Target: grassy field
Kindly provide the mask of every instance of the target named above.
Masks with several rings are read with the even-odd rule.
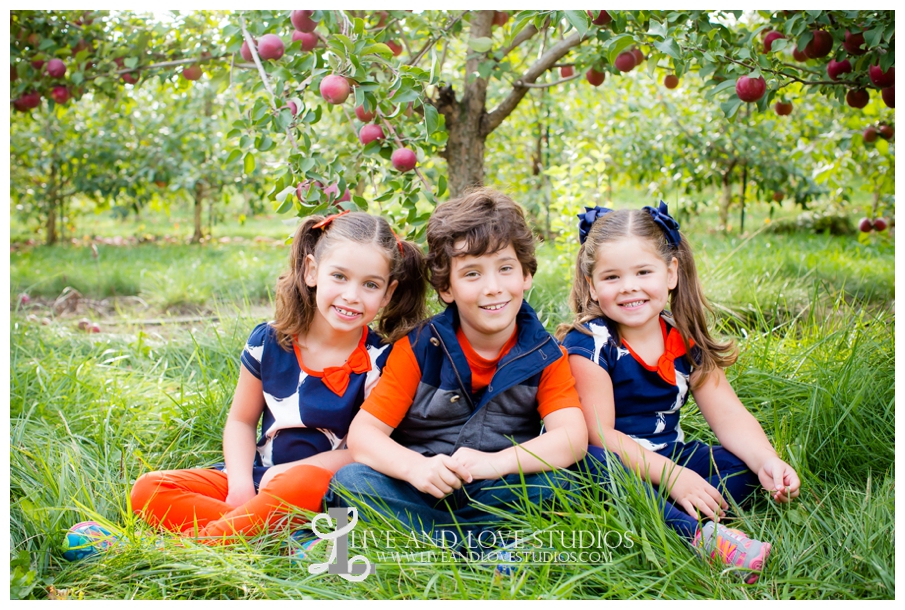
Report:
[[[706,290],[717,306],[719,330],[738,338],[742,357],[727,373],[734,388],[762,424],[782,456],[797,468],[804,482],[799,502],[781,507],[762,499],[738,516],[737,526],[776,545],[761,582],[751,587],[701,560],[655,517],[652,503],[625,481],[605,496],[591,486],[552,513],[513,515],[508,529],[552,532],[549,559],[524,566],[502,579],[493,577],[493,562],[454,562],[378,553],[372,546],[352,544],[351,553],[365,552],[378,572],[359,584],[326,574],[313,575],[287,558],[285,529],[226,548],[211,548],[155,532],[134,519],[126,500],[133,481],[144,471],[207,465],[221,459],[221,433],[238,373],[238,355],[251,327],[271,315],[270,293],[287,257],[281,241],[292,229],[279,219],[262,220],[244,232],[220,235],[201,247],[159,240],[138,245],[99,244],[97,259],[86,242],[53,248],[26,246],[11,251],[10,400],[11,597],[40,598],[300,599],[527,599],[724,598],[849,599],[894,597],[894,243],[887,237],[861,243],[851,237],[754,232],[743,238],[710,232],[704,219],[684,225],[694,242]],[[530,300],[550,330],[567,317],[566,299],[575,245],[547,244],[539,250],[540,268]],[[123,537],[119,547],[94,559],[70,565],[61,558],[63,532],[85,518],[102,520]],[[624,542],[591,558],[555,559],[574,549],[565,533],[590,530],[614,534]],[[377,539],[393,539],[392,550],[419,551],[387,522],[370,525]],[[683,428],[696,438],[714,440],[698,411],[690,406],[683,415]],[[115,224],[95,235],[132,237],[142,231]],[[80,332],[75,323],[83,316],[100,323],[101,333]],[[764,226],[755,214],[751,227]]]

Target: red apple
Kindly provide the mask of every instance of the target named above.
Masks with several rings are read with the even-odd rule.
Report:
[[[590,68],[586,73],[586,79],[592,86],[596,87],[602,84],[605,80],[606,72],[599,72],[593,68]]]
[[[30,296],[26,293],[20,293],[18,299],[20,304],[25,305],[30,304],[31,300]]]
[[[18,80],[18,73],[15,65],[11,64],[10,63],[11,73],[10,81],[13,82],[17,80]]]
[[[317,26],[317,22],[313,21],[311,17],[314,11],[312,10],[293,10],[290,15],[290,19],[293,26],[297,31],[308,33],[313,32]]]
[[[102,332],[100,327],[97,323],[92,323],[88,330],[92,333],[98,333]]]
[[[495,26],[503,26],[508,21],[509,17],[509,13],[505,11],[494,11],[493,19],[492,24]]]
[[[804,52],[799,50],[797,47],[793,49],[792,53],[794,59],[799,62],[805,62],[809,59]]]
[[[253,62],[254,60],[253,56],[247,41],[244,41],[241,48],[240,53],[243,59],[248,62]]]
[[[870,232],[873,228],[872,221],[866,217],[859,220],[858,227],[861,232],[866,233]]]
[[[288,108],[293,116],[296,116],[298,113],[298,107],[295,102],[291,101],[288,101],[286,106],[284,106],[284,108]]]
[[[846,101],[849,106],[858,109],[864,108],[869,103],[870,99],[868,91],[864,89],[859,89],[857,90],[849,90],[846,95]]]
[[[366,145],[375,140],[381,140],[386,138],[380,125],[369,123],[362,127],[359,133],[359,139],[362,144]]]
[[[894,135],[894,131],[893,127],[884,124],[879,127],[879,132],[880,136],[887,140],[892,139]]]
[[[85,331],[89,331],[91,325],[91,321],[86,318],[81,318],[77,323],[77,327],[81,330]]]
[[[325,77],[320,84],[320,93],[325,100],[332,104],[342,104],[348,97],[351,91],[351,88],[347,80],[342,75],[333,74]]]
[[[679,83],[679,79],[675,74],[669,74],[665,76],[663,82],[664,86],[669,89],[674,89],[678,87]]]
[[[776,31],[771,31],[767,33],[764,39],[763,45],[764,53],[768,53],[772,51],[772,45],[774,40],[780,39],[784,39],[785,35],[780,32]]]
[[[391,160],[393,167],[400,172],[407,172],[413,170],[417,163],[417,158],[415,152],[407,148],[399,148],[392,153]]]
[[[846,30],[844,38],[843,47],[850,55],[857,56],[864,55],[867,51],[863,48],[864,40],[863,32],[853,34],[847,30]]]
[[[80,52],[84,50],[90,50],[91,48],[88,42],[81,38],[72,48],[72,56],[74,57]]]
[[[873,127],[867,127],[863,132],[862,136],[864,141],[870,143],[876,140],[878,135],[878,131]]]
[[[338,183],[335,183],[323,189],[323,192],[328,198],[333,197],[337,197],[339,192],[338,189]],[[351,199],[350,190],[346,189],[341,197],[335,199],[334,203],[338,203],[352,200]]]
[[[121,79],[125,82],[129,84],[135,84],[139,81],[138,76],[136,76],[134,72],[128,72],[121,75]]]
[[[878,232],[884,231],[887,227],[887,223],[885,219],[881,218],[876,218],[873,222],[873,229]]]
[[[257,46],[258,53],[262,60],[276,60],[281,58],[284,53],[284,45],[281,39],[276,34],[265,34],[259,39]]]
[[[319,39],[316,33],[310,33],[294,30],[292,34],[292,41],[301,40],[301,50],[308,53],[316,47]]]
[[[182,77],[190,81],[196,81],[200,79],[203,73],[202,68],[195,64],[183,68],[182,73]]]
[[[37,70],[41,70],[41,69],[44,65],[44,60],[32,60],[31,63],[32,67],[36,69]]]
[[[41,37],[36,33],[30,33],[26,39],[29,45],[36,48],[41,42]]]
[[[838,80],[839,75],[852,72],[852,65],[848,59],[838,62],[831,59],[827,66],[827,73],[830,78],[835,81]]]
[[[774,109],[777,115],[782,116],[786,116],[792,114],[793,106],[792,102],[785,102],[779,101],[774,105]]]
[[[605,10],[599,11],[590,11],[590,10],[586,13],[591,17],[593,25],[602,26],[606,26],[613,20],[609,13]]]
[[[374,111],[370,111],[365,110],[364,106],[357,106],[355,109],[355,113],[358,119],[365,123],[369,122],[375,118],[376,114]]]
[[[813,59],[824,57],[831,52],[833,44],[833,38],[829,33],[823,30],[813,30],[813,38],[806,46],[804,52],[807,57]]]
[[[386,44],[391,50],[394,56],[399,56],[404,50],[403,46],[399,42],[392,40],[386,42]]]
[[[574,68],[571,66],[562,66],[560,69],[560,74],[562,78],[568,78],[574,76]]]
[[[619,54],[614,61],[614,66],[621,72],[627,72],[632,70],[636,64],[636,57],[631,51],[627,51]]]
[[[746,76],[742,76],[737,80],[735,88],[738,96],[741,100],[748,103],[755,102],[762,98],[766,91],[766,85],[765,80],[761,77],[753,78]]]
[[[47,62],[46,71],[51,78],[62,78],[66,72],[66,66],[64,62],[56,57]]]
[[[55,86],[52,90],[51,95],[52,99],[58,104],[65,104],[70,98],[70,96],[68,88],[64,86]]]
[[[879,65],[871,65],[869,68],[869,76],[872,83],[879,88],[889,87],[894,85],[894,66],[889,68],[888,70],[884,72]]]
[[[785,196],[783,192],[781,191],[774,191],[772,198],[774,202],[781,202]]]
[[[375,27],[378,28],[383,28],[389,15],[387,11],[383,10],[375,13],[378,17],[378,21]]]
[[[635,66],[640,65],[646,58],[641,50],[637,48],[633,48],[631,51],[635,58]]]
[[[27,110],[33,109],[40,105],[41,97],[39,93],[32,91],[32,92],[24,94],[13,102],[15,109],[23,112]]]
[[[885,104],[890,108],[895,108],[894,97],[894,87],[886,87],[881,90],[881,96]]]

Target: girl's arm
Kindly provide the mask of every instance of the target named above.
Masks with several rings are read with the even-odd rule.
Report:
[[[792,467],[780,459],[759,423],[747,410],[731,387],[722,369],[716,369],[692,392],[705,419],[722,445],[739,458],[757,475],[764,488],[772,492],[775,501],[788,502],[799,495],[800,479]],[[693,388],[698,374],[693,373],[691,380]]]
[[[717,490],[698,474],[679,466],[667,458],[646,449],[625,434],[615,429],[615,408],[612,381],[607,371],[594,362],[580,355],[570,355],[569,359],[587,426],[590,445],[604,448],[618,455],[626,467],[654,486],[664,483],[669,490],[670,497],[690,515],[696,518],[698,512],[712,519],[718,518],[720,511],[727,509],[728,505]]]
[[[223,440],[223,448],[228,480],[228,493],[226,503],[234,507],[240,506],[256,495],[252,476],[256,447],[256,434],[258,421],[265,405],[262,382],[242,365],[233,400],[224,429]]]

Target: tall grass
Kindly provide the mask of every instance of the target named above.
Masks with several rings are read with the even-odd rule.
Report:
[[[206,466],[221,459],[220,437],[238,372],[238,355],[249,330],[259,321],[241,314],[241,293],[235,305],[214,305],[219,322],[169,326],[161,334],[144,326],[118,325],[118,332],[95,335],[74,332],[66,324],[37,325],[14,311],[10,327],[10,490],[12,590],[16,595],[45,598],[50,585],[72,598],[263,599],[499,599],[754,598],[829,599],[894,598],[894,502],[894,317],[888,302],[892,297],[892,252],[818,237],[784,241],[770,236],[770,246],[751,242],[728,256],[738,244],[709,243],[699,250],[706,285],[717,284],[720,329],[739,338],[741,357],[727,375],[742,400],[760,420],[780,454],[797,468],[804,482],[800,499],[788,506],[762,499],[738,513],[735,524],[776,547],[759,584],[743,585],[728,571],[703,561],[658,519],[654,503],[629,480],[617,480],[611,490],[601,490],[591,481],[581,480],[582,492],[563,496],[553,511],[521,510],[499,529],[544,532],[608,531],[625,541],[594,562],[548,559],[518,566],[512,576],[494,577],[495,560],[415,562],[412,557],[379,556],[373,546],[356,548],[378,564],[376,574],[358,584],[330,575],[313,575],[286,556],[287,531],[280,529],[229,547],[212,548],[153,531],[133,517],[127,499],[132,482],[146,470]],[[570,252],[545,249],[531,300],[550,329],[564,318]],[[69,525],[88,518],[100,519],[123,538],[117,549],[90,560],[68,565],[61,557],[61,538]],[[683,412],[683,427],[695,438],[714,440],[699,412],[692,405]],[[400,550],[407,537],[396,523],[376,520],[367,527],[378,540],[390,535]],[[780,292],[761,291],[748,285],[762,273]],[[573,547],[555,538],[548,550],[568,553]],[[758,299],[733,301],[735,288]],[[185,272],[201,283],[208,268]],[[163,249],[157,257],[178,262],[180,257]],[[113,257],[105,257],[100,268],[107,274]],[[227,268],[237,254],[224,248]],[[863,289],[850,291],[854,274]]]

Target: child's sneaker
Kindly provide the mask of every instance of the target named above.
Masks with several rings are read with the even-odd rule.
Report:
[[[107,550],[115,544],[117,537],[98,523],[94,521],[85,521],[73,525],[68,531],[64,540],[64,548],[63,557],[69,561],[78,561]]]
[[[771,549],[771,544],[752,539],[739,530],[726,528],[725,526],[709,521],[697,530],[693,543],[694,547],[704,550],[712,559],[718,556],[725,564],[747,569],[744,573],[744,579],[747,584],[753,584],[757,581]]]
[[[325,555],[321,550],[326,550],[326,545],[322,545],[326,540],[318,537],[308,530],[298,530],[290,534],[289,549],[290,560],[293,564],[298,563],[311,563],[315,558],[319,559],[323,559]]]

